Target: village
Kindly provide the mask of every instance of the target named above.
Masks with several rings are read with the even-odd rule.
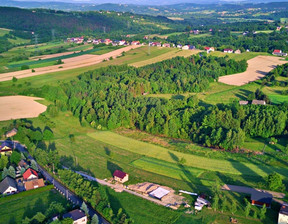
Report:
[[[145,199],[162,206],[168,207],[175,210],[179,209],[181,207],[186,209],[185,214],[198,214],[205,206],[208,209],[212,209],[211,205],[212,197],[206,194],[202,193],[189,192],[184,190],[180,190],[176,191],[169,187],[149,182],[146,182],[134,184],[125,184],[129,182],[129,174],[120,170],[115,170],[112,178],[109,178],[102,180],[95,178],[83,172],[74,171],[90,181],[95,181],[101,185],[105,185],[120,193],[124,191]],[[3,197],[9,197],[9,195],[18,194],[25,191],[29,191],[49,185],[54,184],[54,180],[52,183],[45,179],[45,175],[39,170],[39,166],[31,156],[25,156],[23,150],[10,139],[17,134],[17,129],[13,128],[12,130],[7,132],[5,136],[6,140],[1,142],[0,150],[1,160],[2,162],[4,158],[10,158],[17,153],[22,158],[18,157],[17,164],[10,162],[10,166],[7,170],[5,166],[2,175],[2,180],[0,183],[0,192]],[[288,204],[284,203],[278,199],[286,196],[283,194],[246,187],[231,185],[224,185],[220,190],[242,193],[250,195],[250,201],[251,205],[270,208],[273,200],[277,202],[281,203],[278,219],[278,224],[283,224],[288,222]],[[63,215],[62,218],[71,218],[74,224],[86,224],[89,220],[86,212],[80,209],[76,205],[75,209]],[[195,198],[194,202],[191,206],[184,195],[188,195]],[[62,219],[59,215],[55,214],[53,220]],[[231,223],[237,223],[237,219],[232,217],[231,218]]]

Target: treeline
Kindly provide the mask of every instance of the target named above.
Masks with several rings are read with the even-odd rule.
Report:
[[[283,64],[285,65],[279,65],[274,69],[267,74],[262,80],[262,85],[275,86],[279,86],[284,87],[288,86],[288,81],[282,80],[277,80],[277,77],[281,76],[284,77],[288,77],[288,64]],[[288,94],[286,94],[287,90],[284,90],[283,93],[285,95],[288,95]]]
[[[209,46],[217,48],[217,50],[222,50],[226,48],[232,48],[233,50],[240,49],[242,52],[248,50],[255,52],[265,52],[272,53],[276,49],[280,49],[286,53],[288,50],[288,45],[287,41],[288,35],[286,31],[267,33],[258,33],[254,34],[251,32],[246,35],[242,35],[239,37],[238,35],[234,35],[228,30],[224,30],[220,31],[216,30],[212,32],[212,36],[203,37],[199,38],[193,38],[191,39],[189,34],[175,35],[169,36],[166,41],[176,44],[186,44],[195,45],[196,47],[201,49],[205,46]],[[241,30],[244,32],[245,30]]]
[[[189,80],[190,76],[206,77],[207,87],[209,86],[209,79],[213,80],[214,76],[209,76],[210,70],[201,75],[201,69],[205,68],[205,62],[212,59],[207,57],[194,56],[186,59],[177,58],[141,68],[130,68],[126,66],[114,66],[84,73],[75,80],[63,84],[59,87],[48,87],[42,88],[48,95],[44,96],[55,103],[48,108],[48,112],[57,117],[57,110],[71,110],[75,116],[79,118],[82,125],[89,125],[98,129],[114,129],[119,127],[136,128],[154,134],[162,134],[174,138],[189,139],[206,146],[228,149],[234,149],[242,145],[246,136],[267,138],[287,134],[287,106],[259,106],[255,105],[239,106],[238,102],[230,105],[220,105],[214,106],[202,105],[196,95],[184,98],[173,97],[169,100],[144,96],[140,96],[148,90],[152,93],[175,93],[190,90],[192,84],[194,92],[199,91],[203,82],[197,81],[189,84],[187,88],[183,85],[181,79]],[[193,73],[193,67],[198,67],[198,72]],[[175,68],[179,73],[170,73]],[[167,88],[163,88],[162,84],[166,83]],[[215,65],[218,60],[224,60],[215,58]],[[209,65],[213,67],[213,63],[207,63]]]

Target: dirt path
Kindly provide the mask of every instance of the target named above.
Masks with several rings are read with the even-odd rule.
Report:
[[[13,119],[28,118],[39,117],[37,116],[45,111],[46,111],[46,106],[41,104],[37,102],[34,101],[37,100],[41,100],[42,98],[33,97],[21,96],[3,96],[5,97],[0,97],[0,121],[10,120]]]
[[[282,62],[283,58],[271,56],[258,56],[254,58],[249,60],[248,61],[248,67],[246,71],[242,73],[232,75],[222,76],[219,78],[219,82],[226,83],[224,84],[232,85],[241,86],[253,81],[257,80],[263,77],[278,65],[282,65],[283,64],[288,63],[288,61],[283,61]]]
[[[91,54],[84,55],[62,60],[64,64],[45,67],[33,69],[36,71],[32,73],[31,69],[20,71],[0,74],[0,82],[5,81],[12,80],[13,77],[16,77],[18,79],[35,76],[44,74],[49,73],[61,71],[73,69],[89,66],[100,63],[105,59],[109,59],[111,57],[116,58],[116,57],[121,55],[123,51],[127,51],[143,46],[141,45],[132,45],[124,48],[118,49],[114,51],[101,55],[89,55]],[[63,68],[58,68],[61,66]]]

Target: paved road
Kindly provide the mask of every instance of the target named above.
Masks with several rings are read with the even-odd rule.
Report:
[[[63,185],[52,177],[45,169],[38,164],[37,165],[39,170],[43,176],[43,177],[54,185],[54,188],[58,191],[70,201],[75,205],[81,206],[81,205],[83,202],[83,200],[76,195]],[[92,217],[96,214],[97,215],[99,220],[99,224],[108,224],[110,223],[106,220],[97,212],[91,207],[87,205],[89,212],[90,217]],[[31,160],[34,159],[28,152],[25,147],[25,146],[17,142],[15,142],[15,146],[20,152],[27,153],[28,157],[27,158]]]

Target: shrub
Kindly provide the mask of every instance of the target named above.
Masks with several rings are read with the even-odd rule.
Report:
[[[22,65],[21,68],[21,70],[25,70],[29,69],[29,65]]]

